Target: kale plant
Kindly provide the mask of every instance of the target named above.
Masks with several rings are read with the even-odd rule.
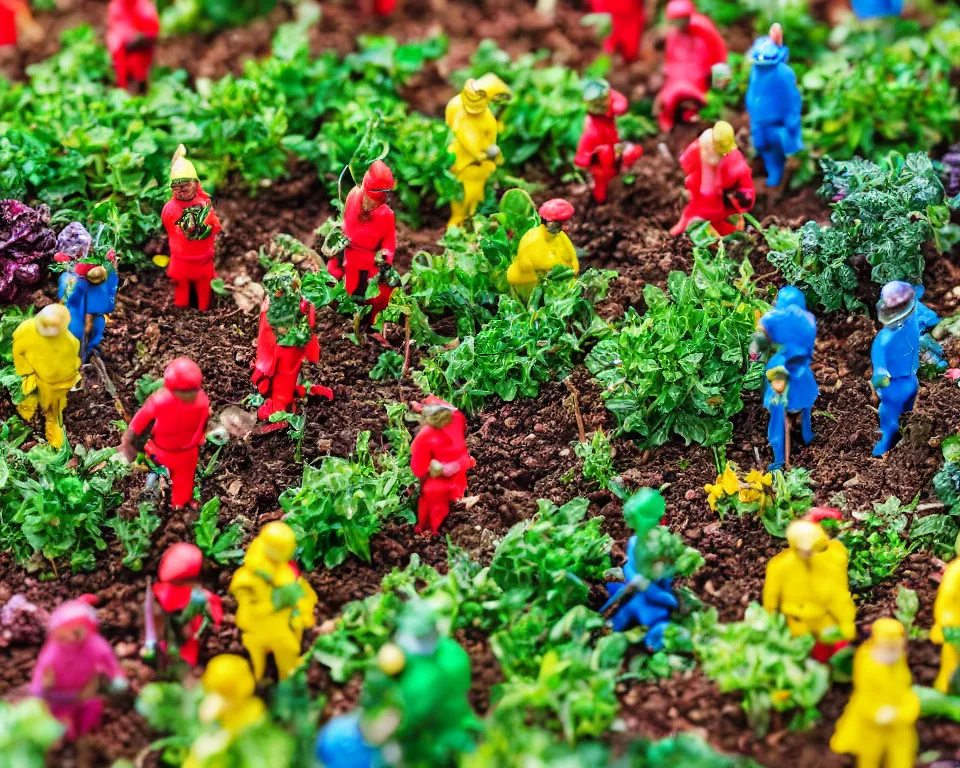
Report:
[[[65,729],[63,725],[51,715],[48,708],[41,699],[31,697],[22,700],[15,704],[0,700],[0,764],[14,768],[43,768],[46,764],[46,753],[61,737]]]
[[[912,504],[904,506],[897,497],[891,496],[886,501],[873,503],[873,510],[853,512],[853,516],[860,524],[847,524],[841,531],[838,537],[850,553],[848,570],[851,587],[857,591],[869,589],[893,574],[914,547],[906,538],[906,531],[909,515],[916,506],[916,499]]]
[[[239,563],[243,559],[244,551],[240,547],[242,536],[242,530],[239,524],[234,523],[221,530],[218,524],[218,515],[221,504],[219,497],[213,497],[201,507],[198,518],[193,525],[195,533],[197,546],[208,559],[221,566],[226,566]]]
[[[955,435],[943,441],[941,448],[944,458],[944,464],[934,477],[932,482],[934,491],[938,499],[943,503],[945,511],[915,517],[910,532],[911,538],[921,543],[924,548],[943,558],[952,558],[956,553],[956,543],[960,534],[960,436]]]
[[[40,282],[44,268],[56,249],[56,236],[50,225],[51,210],[44,204],[35,209],[15,200],[0,200],[0,304],[15,303]]]

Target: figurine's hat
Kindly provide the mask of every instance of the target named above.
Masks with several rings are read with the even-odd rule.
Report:
[[[50,614],[47,624],[47,628],[49,632],[62,628],[76,626],[85,626],[91,632],[97,629],[99,621],[94,605],[96,598],[92,595],[84,595],[77,599],[66,601],[59,606]]]
[[[748,56],[754,64],[764,67],[772,66],[781,63],[786,63],[789,59],[789,48],[783,44],[783,32],[780,24],[772,24],[769,35],[758,38],[748,52]]]
[[[610,93],[610,85],[605,79],[599,78],[591,78],[584,83],[583,92],[583,100],[589,104],[598,104],[602,103],[605,105]]]
[[[217,693],[229,700],[243,700],[253,696],[256,684],[248,662],[245,658],[232,654],[221,654],[210,660],[201,680],[204,689],[210,693]]]
[[[905,635],[905,630],[903,625],[895,619],[886,617],[875,620],[871,626],[871,639],[880,640],[902,640]]]
[[[893,323],[906,317],[914,310],[916,302],[916,291],[910,283],[903,281],[891,281],[883,286],[877,306],[878,317],[882,323],[887,324]]]
[[[475,115],[480,114],[487,108],[488,102],[488,96],[486,92],[475,79],[471,78],[466,83],[461,92],[461,98],[465,111],[469,114]]]
[[[666,9],[666,18],[669,20],[676,20],[684,18],[688,18],[696,12],[696,8],[692,0],[670,0]]]
[[[503,80],[493,73],[488,73],[475,80],[477,88],[485,93],[488,99],[497,102],[509,100],[512,96],[512,91]]]
[[[193,544],[185,542],[180,542],[172,545],[167,549],[162,557],[158,570],[158,578],[163,582],[178,581],[197,578],[201,573],[203,562],[203,556],[201,550]]]
[[[734,132],[732,127],[727,121],[718,121],[714,126],[711,133],[715,152],[722,156],[727,154],[736,148],[736,144]]]
[[[567,221],[573,216],[575,210],[572,204],[565,200],[560,198],[555,198],[547,201],[540,207],[538,212],[540,217],[544,222]]]
[[[394,189],[396,185],[395,179],[389,167],[381,160],[375,160],[363,177],[362,185],[365,193],[373,199],[379,202],[385,202],[388,193]]]
[[[168,364],[164,371],[164,386],[171,391],[190,391],[199,390],[202,385],[202,373],[198,365],[190,359],[185,357],[175,359]]]
[[[70,322],[70,313],[66,306],[58,303],[49,305],[40,310],[35,319],[36,327],[41,336],[55,336],[66,331]]]
[[[786,309],[790,307],[798,307],[803,310],[807,309],[805,296],[801,290],[794,286],[785,286],[778,291],[775,304],[777,309]]]
[[[275,521],[266,525],[261,531],[258,537],[262,540],[265,546],[270,552],[270,559],[281,562],[291,560],[296,549],[296,535],[293,529],[286,523],[282,521]]]
[[[623,512],[627,524],[637,532],[650,530],[660,523],[664,516],[666,505],[662,495],[658,490],[651,488],[642,488],[630,497],[624,505]]]
[[[57,239],[57,247],[59,252],[73,258],[88,253],[93,243],[91,235],[81,223],[75,221],[70,223],[62,230]]]
[[[174,154],[172,161],[170,179],[172,184],[188,181],[200,181],[193,163],[186,158],[186,147],[181,143]]]

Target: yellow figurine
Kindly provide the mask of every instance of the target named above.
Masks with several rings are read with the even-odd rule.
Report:
[[[474,213],[484,196],[486,181],[503,159],[497,143],[498,123],[489,106],[489,94],[481,88],[477,80],[469,79],[459,95],[446,108],[446,121],[453,134],[454,140],[448,150],[454,154],[455,161],[451,171],[463,185],[463,200],[451,202],[451,215],[447,227],[457,226]]]
[[[293,530],[284,522],[268,523],[249,546],[242,566],[234,573],[229,590],[237,600],[236,623],[242,634],[242,643],[250,655],[255,680],[259,681],[264,675],[267,654],[273,654],[281,680],[286,679],[300,663],[302,638],[305,629],[315,624],[314,612],[318,601],[316,593],[291,562],[296,548],[296,538]]]
[[[543,204],[538,210],[542,223],[527,232],[521,239],[516,256],[507,271],[508,282],[522,295],[527,295],[538,283],[540,276],[550,271],[554,266],[561,265],[571,267],[575,273],[579,273],[579,265],[574,246],[563,230],[564,222],[570,219],[574,212],[573,206],[564,199],[552,199]]]
[[[485,92],[492,111],[494,106],[507,102],[513,96],[510,88],[496,74],[488,73],[475,80],[475,87]],[[458,93],[448,103],[445,110],[445,121],[449,127],[455,115],[463,110],[463,102],[462,95]],[[498,118],[497,127],[499,132],[503,130],[503,122]]]
[[[918,738],[915,725],[920,713],[920,700],[912,689],[912,676],[906,660],[906,644],[904,626],[893,618],[882,618],[872,623],[871,636],[855,653],[853,671],[853,693],[837,725],[830,743],[831,751],[856,755],[858,768],[912,768],[918,749]]]
[[[13,357],[16,374],[22,377],[22,390],[25,396],[17,407],[19,414],[28,422],[33,418],[39,406],[44,418],[46,440],[58,450],[64,443],[63,415],[68,392],[80,379],[80,343],[69,330],[70,312],[63,304],[53,304],[42,309],[37,315],[22,322],[13,334]]]
[[[824,516],[834,516],[834,510],[813,510],[807,518],[796,520],[789,525],[786,532],[788,548],[771,559],[767,565],[763,596],[763,607],[770,612],[779,612],[786,616],[788,626],[795,637],[813,633],[817,640],[811,656],[823,663],[855,637],[856,608],[850,591],[847,570],[848,552],[841,542],[829,539],[819,522]],[[824,633],[837,628],[844,641],[835,643],[822,640]]]
[[[960,664],[960,656],[956,647],[944,641],[944,628],[960,627],[960,536],[958,536],[955,547],[958,556],[946,566],[934,605],[934,623],[930,635],[931,641],[942,646],[940,671],[933,685],[935,689],[943,693],[950,693],[950,682]]]

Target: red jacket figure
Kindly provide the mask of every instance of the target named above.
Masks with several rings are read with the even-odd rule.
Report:
[[[694,221],[708,221],[720,237],[730,234],[742,226],[742,213],[749,211],[755,202],[755,190],[751,169],[736,146],[732,126],[721,120],[687,147],[680,159],[680,164],[686,174],[686,187],[690,195],[690,200],[683,212],[680,220],[670,231],[673,236],[681,235]],[[729,221],[733,217],[739,220],[735,223]]]
[[[436,534],[449,513],[450,504],[462,498],[467,488],[467,470],[475,466],[475,461],[469,454],[466,443],[466,419],[460,411],[437,397],[430,395],[421,403],[414,404],[414,408],[423,414],[423,425],[411,444],[411,469],[422,484],[418,507],[418,522],[415,528],[415,533]]]
[[[610,54],[619,53],[625,62],[633,62],[639,58],[640,44],[645,25],[645,11],[644,0],[593,0],[593,12],[610,14],[612,23],[612,33],[604,42],[604,51]]]
[[[135,92],[145,92],[148,82],[153,59],[155,43],[159,33],[160,25],[158,13],[153,0],[111,0],[108,10],[106,42],[113,61],[118,87]]]
[[[129,461],[133,461],[141,449],[155,463],[167,469],[172,487],[171,502],[173,508],[181,508],[191,502],[200,446],[204,443],[207,423],[210,415],[210,406],[208,398],[202,389],[202,374],[197,364],[187,358],[177,358],[168,364],[164,372],[164,387],[152,394],[133,418],[122,439],[121,450]]]
[[[396,225],[394,213],[386,203],[388,194],[396,186],[393,174],[383,161],[377,160],[370,166],[360,185],[351,190],[345,204],[343,218],[343,234],[349,241],[341,256],[330,258],[327,271],[338,280],[345,277],[345,290],[359,302],[369,304],[372,308],[365,321],[368,327],[374,323],[378,314],[388,305],[393,289],[380,278],[381,270],[393,264],[396,247]],[[379,280],[380,291],[378,295],[368,300],[364,299],[369,280]]]
[[[601,203],[606,201],[609,182],[622,170],[627,170],[642,156],[642,146],[621,142],[615,120],[617,116],[625,114],[629,105],[625,96],[613,89],[603,80],[588,80],[584,88],[584,98],[588,112],[574,161],[576,166],[588,170],[594,180],[593,195],[596,202]]]
[[[705,103],[705,97],[710,88],[713,66],[727,61],[727,49],[724,40],[710,19],[706,16],[697,12],[692,0],[670,0],[666,10],[666,15],[671,27],[666,36],[665,57],[665,83],[657,98],[659,124],[662,131],[670,132],[678,119],[690,121]]]
[[[33,38],[43,38],[43,31],[31,15],[28,0],[0,0],[0,47],[18,44],[19,33],[23,33],[25,42],[31,42]]]
[[[186,157],[185,147],[181,144],[174,156],[171,171],[171,187],[173,196],[162,209],[161,217],[169,238],[170,259],[166,274],[174,283],[174,302],[177,307],[189,307],[191,288],[196,292],[198,310],[203,311],[209,310],[212,293],[211,282],[216,276],[214,261],[215,238],[221,230],[221,224],[213,208],[209,197],[202,189],[194,166]]]

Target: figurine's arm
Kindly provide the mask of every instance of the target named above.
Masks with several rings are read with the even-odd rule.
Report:
[[[960,605],[960,559],[947,566],[937,594],[934,606],[934,625],[931,631],[931,640],[936,643],[941,644],[945,641],[943,634],[943,628],[960,625],[960,613],[958,609]]]
[[[563,233],[564,243],[563,251],[566,258],[565,263],[566,265],[571,267],[575,273],[579,274],[580,269],[575,248],[567,235]]]
[[[212,231],[210,237],[215,237],[222,229],[221,223],[213,207],[211,206],[210,210],[205,222],[206,225],[211,227]]]
[[[707,64],[712,67],[713,65],[726,62],[728,57],[728,50],[724,39],[710,19],[702,14],[694,14],[691,18],[689,29],[705,44],[708,53]]]
[[[313,626],[316,622],[315,615],[315,610],[318,602],[318,598],[314,590],[307,580],[301,577],[298,582],[304,594],[297,603],[297,607],[299,614],[294,620],[299,627],[306,628]]]
[[[521,238],[516,255],[507,272],[508,282],[512,285],[521,285],[536,282],[537,277],[533,262],[537,244],[540,238],[539,227],[534,227]]]
[[[783,569],[779,560],[779,554],[769,561],[766,570],[762,599],[762,603],[765,610],[771,613],[775,613],[779,612],[783,583]]]
[[[799,130],[800,128],[802,112],[802,97],[798,88],[796,75],[793,70],[788,68],[789,74],[789,78],[787,81],[786,96],[788,104],[788,109],[785,123],[788,128]]]
[[[22,377],[31,376],[36,374],[35,368],[29,360],[27,356],[29,349],[29,340],[26,322],[15,330],[13,336],[13,359],[16,374]]]
[[[430,474],[430,465],[433,458],[433,454],[430,435],[425,432],[427,428],[423,427],[414,438],[411,445],[411,470],[418,479],[425,479]]]
[[[595,151],[598,145],[596,132],[589,117],[585,119],[584,129],[579,141],[574,160],[575,166],[582,168],[589,168]]]
[[[610,92],[610,111],[613,116],[620,116],[626,113],[629,108],[629,103],[626,97],[617,90],[611,89]]]
[[[871,382],[875,388],[882,388],[888,386],[890,382],[890,375],[887,366],[886,348],[889,340],[889,335],[884,328],[878,334],[871,348],[871,359],[873,367],[873,373]]]
[[[384,226],[383,238],[381,242],[380,250],[382,254],[383,260],[388,266],[393,264],[396,248],[396,229],[395,216],[392,210],[387,209],[387,215],[385,215],[383,220]]]
[[[648,603],[670,609],[676,609],[679,603],[677,599],[670,589],[662,587],[655,582],[651,582],[643,594]]]
[[[209,400],[206,394],[202,391],[198,394],[197,403],[205,408],[204,410],[207,415],[200,423],[194,436],[191,445],[199,447],[204,444],[206,437],[207,422],[209,418],[209,413],[210,409]]]
[[[471,121],[465,116],[461,116],[457,121],[453,130],[455,137],[466,152],[478,163],[489,159],[487,150],[490,144],[485,140],[485,134],[479,121]]]

